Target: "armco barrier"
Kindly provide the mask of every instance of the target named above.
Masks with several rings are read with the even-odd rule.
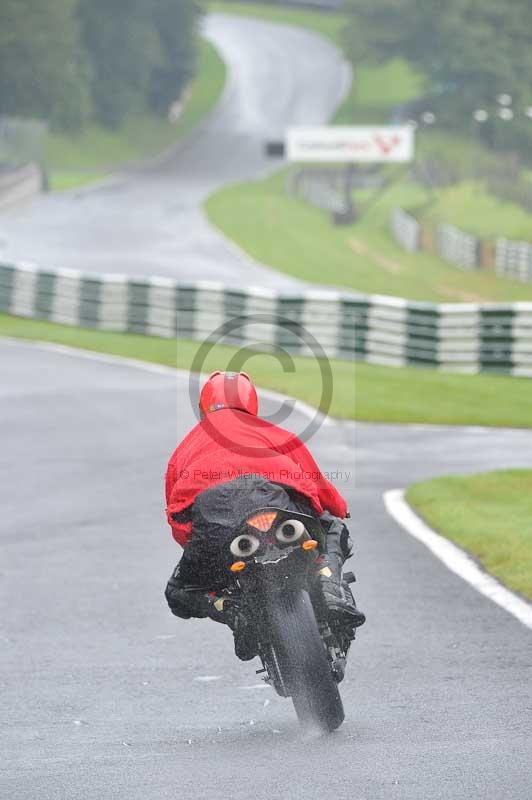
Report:
[[[442,224],[436,228],[436,252],[445,260],[464,269],[476,269],[481,267],[481,253],[482,241],[452,225]],[[390,222],[392,234],[399,245],[411,252],[426,249],[423,227],[413,216],[398,207],[392,214]]]
[[[302,169],[288,175],[286,186],[288,193],[301,197],[312,205],[335,215],[344,215],[348,214],[352,206],[350,195],[346,187],[346,173],[336,170],[310,170]]]
[[[532,303],[496,304],[433,304],[380,296],[353,295],[313,288],[299,294],[282,294],[268,289],[231,289],[215,282],[180,283],[168,278],[136,279],[118,275],[94,275],[65,270],[48,270],[25,264],[0,266],[0,310],[23,317],[34,318],[110,331],[131,332],[168,338],[177,337],[199,341],[222,341],[268,349],[278,346],[293,354],[310,355],[317,341],[328,358],[356,359],[394,366],[415,364],[462,372],[495,371],[532,377]]]
[[[450,262],[467,269],[492,268],[495,261],[496,275],[528,283],[532,283],[532,244],[528,242],[497,238],[494,249],[491,240],[481,240],[450,225],[440,225],[437,229],[437,251],[441,257]],[[401,209],[395,209],[390,220],[391,231],[396,241],[406,250],[413,251],[420,249],[429,249],[424,242],[423,229],[414,217]]]
[[[452,225],[444,224],[437,227],[437,247],[439,255],[445,260],[466,269],[474,269],[478,268],[480,261],[480,240],[473,236],[464,232]]]
[[[419,251],[421,244],[421,227],[415,218],[401,209],[397,209],[393,211],[391,222],[392,232],[397,242],[405,249],[411,252]]]
[[[376,189],[384,185],[382,177],[377,174],[358,171],[348,167],[337,168],[331,167],[324,167],[302,168],[289,173],[286,182],[286,189],[289,194],[303,198],[306,202],[330,213],[335,224],[352,224],[357,215],[353,202],[352,194],[354,189]]]
[[[496,243],[496,253],[495,257],[496,269],[496,273],[501,276],[525,282],[532,282],[532,244],[525,242],[508,240],[503,238],[499,238]]]

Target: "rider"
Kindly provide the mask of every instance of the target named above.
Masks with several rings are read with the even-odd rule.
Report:
[[[237,654],[242,658],[254,657],[243,647],[238,647],[238,615],[232,604],[213,593],[190,591],[195,586],[205,586],[209,569],[209,546],[212,560],[214,537],[232,533],[235,521],[239,522],[258,508],[271,505],[318,516],[326,533],[327,553],[319,562],[318,572],[331,621],[338,620],[352,629],[364,624],[365,616],[357,607],[348,585],[342,578],[342,566],[352,551],[352,542],[343,519],[348,516],[346,502],[333,485],[324,477],[306,446],[293,434],[259,417],[257,391],[247,373],[215,372],[208,378],[201,391],[199,401],[201,420],[177,447],[169,461],[166,474],[167,517],[175,539],[185,550],[169,581],[165,593],[171,611],[181,618],[206,617],[228,624],[234,631]]]

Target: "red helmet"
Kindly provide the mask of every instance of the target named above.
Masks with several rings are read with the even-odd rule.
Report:
[[[217,371],[211,374],[201,390],[199,401],[199,406],[202,416],[210,412],[227,408],[242,410],[256,416],[258,412],[258,396],[254,385],[251,379],[246,373],[224,372]]]

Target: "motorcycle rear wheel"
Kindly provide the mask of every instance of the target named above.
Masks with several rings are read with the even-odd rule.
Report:
[[[336,682],[333,677],[323,641],[320,635],[312,604],[307,592],[302,590],[279,593],[272,600],[269,616],[271,642],[276,655],[283,681],[291,696],[298,719],[305,726],[317,727],[322,731],[331,732],[341,725],[345,716],[342,702]]]

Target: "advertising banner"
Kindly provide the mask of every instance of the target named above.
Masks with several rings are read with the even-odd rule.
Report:
[[[300,162],[400,163],[412,161],[414,153],[414,129],[410,126],[329,126],[325,127],[296,127],[288,130],[286,141],[286,156],[289,161]]]

